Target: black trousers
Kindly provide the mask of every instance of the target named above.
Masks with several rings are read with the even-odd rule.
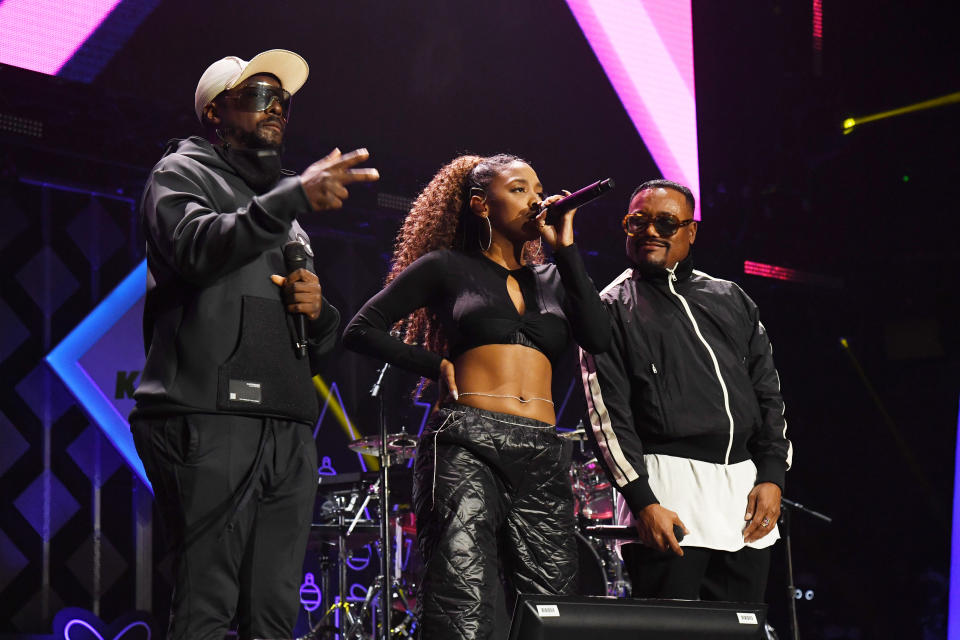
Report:
[[[503,595],[499,571],[519,593],[573,594],[577,586],[577,553],[572,494],[568,477],[572,448],[571,443],[558,437],[552,425],[531,419],[456,405],[446,405],[432,417],[430,428],[420,440],[414,472],[414,505],[417,518],[419,544],[425,565],[420,596],[419,637],[424,640],[485,639],[506,637],[504,630],[495,629],[496,608]]]
[[[633,597],[743,602],[764,602],[772,547],[757,549],[745,547],[735,552],[722,551],[698,547],[683,547],[685,556],[681,557],[637,544],[625,544],[621,548],[625,566],[631,580]]]
[[[167,543],[174,549],[175,584],[167,640],[223,640],[236,614],[239,638],[290,638],[297,616],[299,586],[317,485],[317,453],[310,428],[304,424],[271,419],[222,415],[195,414],[135,420],[132,425],[135,444],[153,488]]]

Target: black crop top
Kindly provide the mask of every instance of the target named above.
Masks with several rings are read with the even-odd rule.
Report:
[[[451,360],[473,347],[489,344],[522,344],[541,350],[553,363],[562,354],[572,336],[587,352],[598,353],[608,349],[611,337],[610,321],[597,293],[585,270],[575,244],[555,250],[555,264],[531,265],[510,271],[478,252],[470,253],[448,250],[436,250],[421,257],[399,274],[390,284],[366,303],[347,326],[342,340],[348,349],[379,358],[423,376],[436,379],[443,356],[417,346],[406,344],[388,334],[393,324],[418,308],[426,307],[439,317],[448,340]],[[526,311],[520,315],[509,295],[505,281],[510,274],[516,279],[522,294]]]

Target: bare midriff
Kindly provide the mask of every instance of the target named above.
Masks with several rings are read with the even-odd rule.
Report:
[[[551,392],[552,368],[550,361],[542,352],[526,346],[514,344],[491,344],[473,348],[460,355],[453,363],[459,396],[458,403],[477,408],[531,418],[552,424],[556,421]]]

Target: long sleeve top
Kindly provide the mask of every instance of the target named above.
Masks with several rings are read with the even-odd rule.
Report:
[[[609,319],[587,274],[576,246],[572,245],[555,250],[555,264],[529,265],[510,271],[478,252],[468,253],[450,250],[436,250],[421,257],[404,270],[383,290],[368,301],[350,322],[344,334],[344,345],[352,350],[379,358],[433,380],[437,377],[442,357],[453,358],[479,345],[519,343],[538,349],[554,362],[572,338],[587,352],[598,353],[608,348],[611,333]],[[439,318],[448,340],[449,354],[438,354],[414,345],[406,344],[389,335],[389,327],[415,310],[425,307]],[[525,305],[525,313],[519,313],[507,291],[507,277],[513,277],[519,285]]]

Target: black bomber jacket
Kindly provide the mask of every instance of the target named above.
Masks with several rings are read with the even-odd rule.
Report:
[[[721,464],[732,464],[752,458],[758,471],[756,483],[773,482],[782,488],[792,457],[792,446],[786,436],[783,401],[769,337],[759,318],[758,308],[737,284],[693,270],[690,255],[672,270],[650,275],[630,268],[613,281],[601,295],[612,321],[612,346],[604,354],[580,354],[592,436],[599,458],[634,514],[658,500],[650,489],[643,454],[663,454]]]

